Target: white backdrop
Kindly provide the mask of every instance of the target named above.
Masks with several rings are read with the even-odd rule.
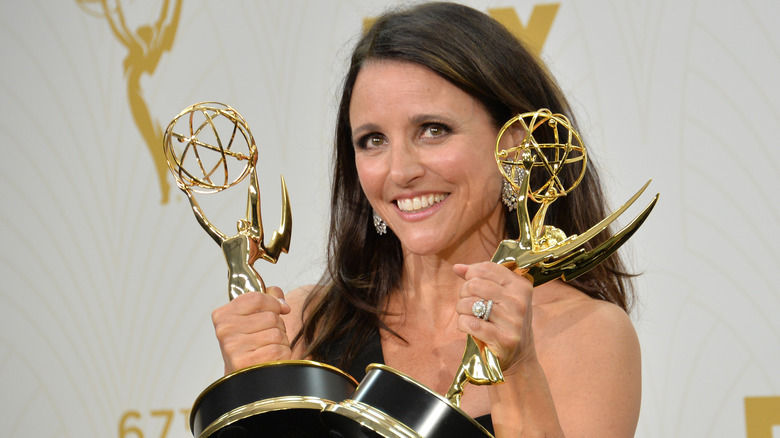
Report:
[[[279,173],[288,180],[294,220],[292,248],[276,265],[256,264],[267,282],[287,289],[315,281],[321,273],[327,215],[330,148],[336,98],[349,52],[365,18],[374,16],[392,2],[344,0],[227,1],[185,0],[179,12],[171,3],[161,20],[161,1],[109,2],[106,14],[98,0],[0,0],[0,112],[0,300],[0,419],[6,436],[187,437],[186,412],[200,391],[223,372],[209,312],[226,301],[225,266],[219,250],[196,223],[182,194],[171,188],[166,202],[141,126],[144,108],[153,133],[189,104],[212,99],[232,104],[247,119],[259,145],[263,210],[267,236],[279,220]],[[614,208],[651,177],[661,202],[628,247],[635,268],[645,274],[638,279],[640,302],[633,316],[643,348],[643,401],[638,437],[780,437],[780,288],[772,281],[780,259],[775,243],[780,220],[776,190],[780,182],[780,149],[775,146],[780,114],[780,37],[780,3],[775,0],[561,1],[541,52],[574,104],[591,151],[602,170]],[[245,210],[243,191],[217,196],[207,206],[207,215],[229,232]],[[512,8],[523,25],[529,22],[536,0],[465,1],[478,9]],[[137,93],[134,107],[127,90]],[[130,41],[142,42],[132,53]]]

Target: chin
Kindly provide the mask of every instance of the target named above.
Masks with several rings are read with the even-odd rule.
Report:
[[[402,247],[405,254],[423,256],[432,256],[449,252],[452,248],[452,242],[445,242],[441,241],[441,233],[433,233],[433,235],[418,235],[412,238],[401,240]]]

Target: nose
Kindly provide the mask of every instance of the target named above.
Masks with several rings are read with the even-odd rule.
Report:
[[[398,186],[405,187],[423,175],[426,170],[421,160],[419,149],[407,142],[396,142],[390,149],[389,157],[390,161],[389,166],[390,166],[389,173],[391,181]]]

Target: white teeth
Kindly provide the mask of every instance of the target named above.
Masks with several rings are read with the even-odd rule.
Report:
[[[429,207],[442,201],[447,196],[443,194],[431,194],[429,195],[425,195],[421,197],[417,197],[397,200],[398,207],[401,211],[408,212],[414,212]]]

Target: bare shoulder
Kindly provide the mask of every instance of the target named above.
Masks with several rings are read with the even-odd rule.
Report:
[[[602,370],[611,369],[616,372],[632,369],[638,370],[641,361],[638,337],[629,315],[621,308],[615,304],[591,298],[586,297],[568,310],[568,318],[575,323],[570,326],[568,330],[562,333],[561,341],[567,344],[572,358],[577,360],[577,366],[591,367]]]
[[[316,288],[316,285],[307,285],[296,288],[285,294],[285,300],[289,305],[291,309],[291,312],[283,316],[288,333],[294,336],[301,329],[303,318],[303,307],[306,300]]]
[[[641,357],[638,339],[630,318],[623,309],[614,304],[591,298],[570,286],[559,282],[551,292],[557,298],[539,306],[540,320],[536,321],[537,313],[534,314],[534,331],[540,361],[547,377],[565,432],[571,432],[571,436],[578,436],[587,431],[599,431],[599,436],[632,436],[638,419],[641,390]]]
[[[292,341],[300,331],[303,325],[303,310],[304,304],[309,296],[317,289],[317,285],[306,285],[295,289],[285,294],[285,300],[291,308],[290,313],[282,316],[287,333],[288,338]],[[305,352],[305,346],[301,341],[293,346],[293,359],[300,359],[304,358]]]
[[[603,342],[606,338],[611,338],[615,341],[627,341],[632,342],[636,340],[636,333],[630,318],[624,310],[615,304],[592,298],[573,287],[562,282],[551,283],[549,288],[534,293],[548,294],[550,298],[539,300],[542,302],[534,307],[534,318],[539,320],[539,325],[534,327],[545,337],[550,339],[561,337],[566,340],[579,339],[578,345]]]
[[[300,308],[303,304],[308,296],[314,291],[317,286],[315,285],[306,285],[297,288],[285,294],[285,300],[295,309],[296,307]]]

